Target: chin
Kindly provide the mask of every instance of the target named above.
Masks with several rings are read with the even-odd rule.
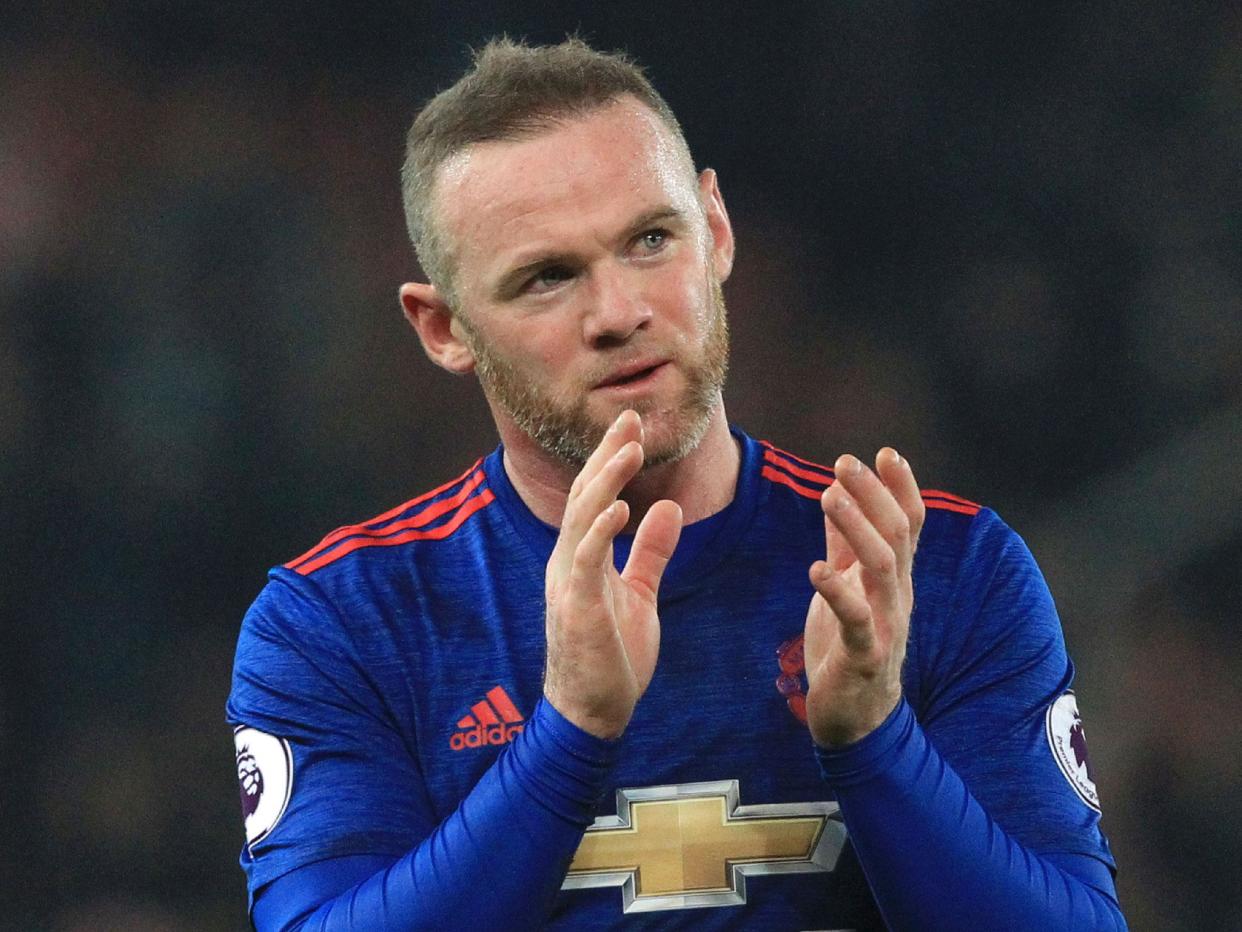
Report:
[[[697,448],[706,434],[711,422],[711,411],[691,415],[684,412],[670,413],[648,413],[637,409],[643,421],[646,440],[644,444],[644,468],[651,468],[682,460]]]

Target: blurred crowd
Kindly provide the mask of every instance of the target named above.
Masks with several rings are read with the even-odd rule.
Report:
[[[603,48],[626,48],[645,64],[681,119],[699,163],[716,167],[739,237],[739,265],[726,290],[735,345],[726,400],[738,424],[815,460],[895,444],[926,483],[992,505],[1031,542],[1060,600],[1126,910],[1135,929],[1242,928],[1242,892],[1232,869],[1242,856],[1242,518],[1233,481],[1187,483],[1183,440],[1210,420],[1209,448],[1242,438],[1242,10],[1235,5],[1139,0],[1099,6],[923,3],[738,5],[727,18],[669,4],[572,14],[551,6],[372,4],[363,13],[283,6],[268,13],[238,4],[161,6],[129,0],[43,10],[0,23],[0,481],[6,581],[0,589],[0,929],[228,929],[246,927],[231,736],[222,716],[238,622],[271,566],[304,551],[334,526],[368,517],[456,474],[496,442],[476,386],[431,367],[399,316],[396,286],[419,273],[405,237],[397,180],[405,130],[421,103],[465,68],[469,47],[500,31],[552,42],[577,29]],[[1149,574],[1074,575],[1080,547],[1106,568],[1133,559],[1135,540],[1082,522],[1082,491],[1141,527],[1161,556]],[[1180,482],[1187,530],[1166,547],[1144,512]],[[1124,481],[1145,457],[1161,465],[1144,488]]]

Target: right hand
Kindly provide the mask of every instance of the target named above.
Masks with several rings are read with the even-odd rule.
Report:
[[[676,503],[664,499],[652,505],[639,525],[626,566],[619,574],[614,566],[612,541],[629,522],[629,506],[617,496],[639,471],[643,463],[642,426],[638,414],[627,409],[614,422],[571,486],[559,535],[546,569],[546,625],[547,653],[544,696],[566,719],[595,736],[612,740],[622,734],[651,679],[658,654],[660,634],[657,607],[658,587],[681,532],[682,512]]]

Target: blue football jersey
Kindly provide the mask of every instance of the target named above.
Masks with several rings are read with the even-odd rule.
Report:
[[[558,531],[536,519],[508,482],[499,449],[454,480],[366,523],[338,529],[301,557],[275,570],[243,622],[227,715],[235,730],[247,840],[241,858],[252,893],[308,864],[351,855],[403,856],[433,833],[523,731],[543,693],[545,567]],[[743,456],[735,498],[724,511],[686,528],[659,589],[661,645],[657,670],[622,740],[611,781],[552,905],[549,928],[863,929],[881,926],[881,918],[804,725],[800,639],[812,590],[806,572],[826,547],[819,499],[833,472],[734,431]],[[1071,685],[1073,673],[1051,596],[1027,547],[992,511],[947,493],[925,491],[927,513],[914,564],[915,603],[903,676],[904,695],[927,738],[1003,832],[1035,854],[1088,856],[1112,868]],[[503,848],[488,857],[488,870],[508,870]],[[618,568],[628,556],[629,537],[614,546]]]

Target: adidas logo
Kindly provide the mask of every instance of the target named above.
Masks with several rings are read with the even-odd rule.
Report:
[[[524,729],[524,719],[504,689],[498,684],[486,693],[486,697],[473,705],[469,713],[456,722],[458,730],[450,737],[450,748],[455,751],[492,745],[505,745]]]

